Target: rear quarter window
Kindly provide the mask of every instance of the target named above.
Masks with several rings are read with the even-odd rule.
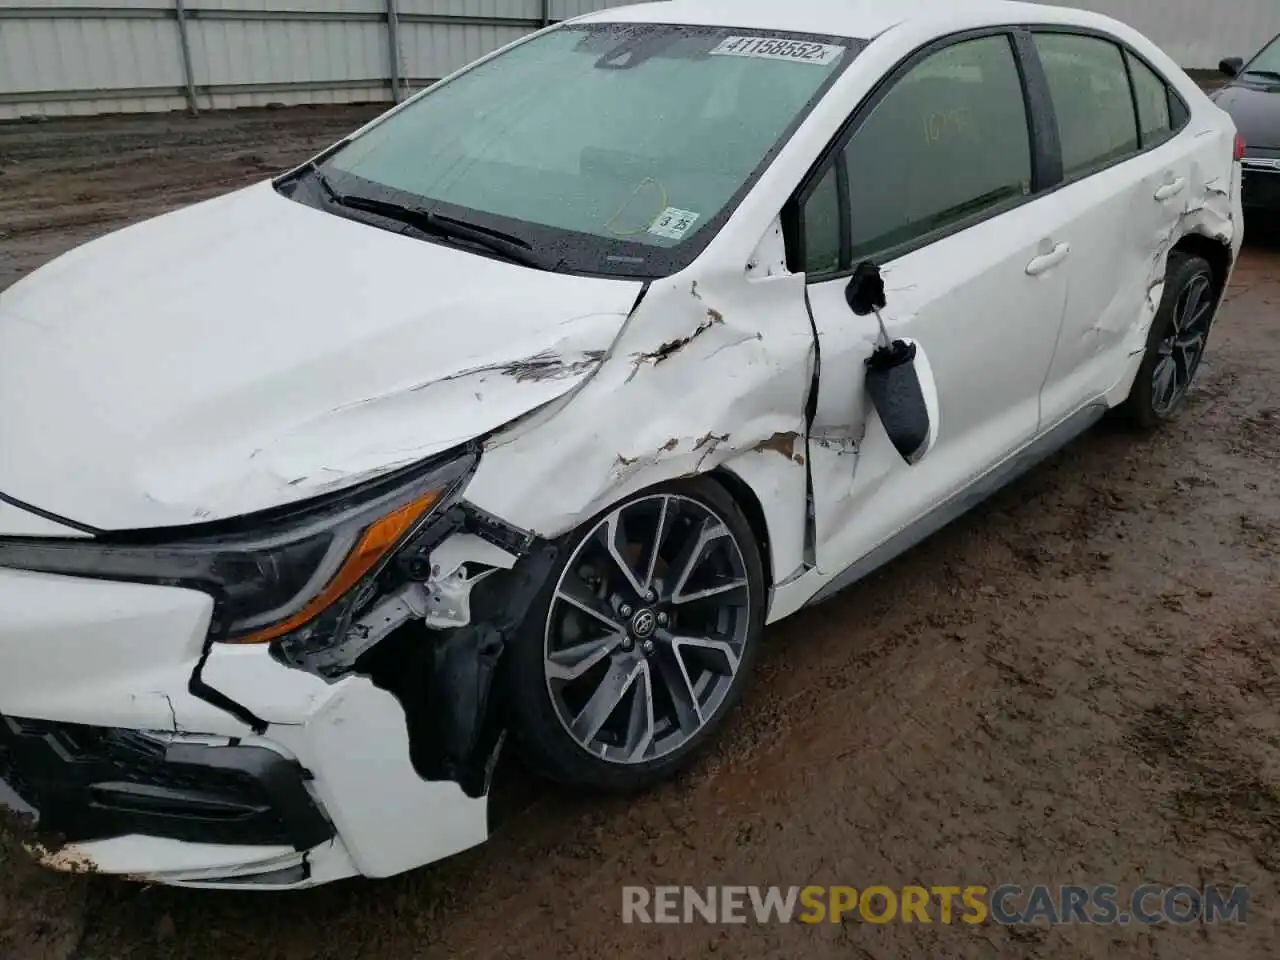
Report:
[[[1173,131],[1171,108],[1172,92],[1162,78],[1138,58],[1126,52],[1125,56],[1129,67],[1137,109],[1141,143],[1144,148],[1155,144],[1169,137]]]
[[[1045,72],[1058,124],[1065,176],[1070,179],[1084,175],[1137,152],[1139,148],[1138,123],[1123,52],[1118,45],[1098,37],[1063,33],[1035,33],[1034,41]]]

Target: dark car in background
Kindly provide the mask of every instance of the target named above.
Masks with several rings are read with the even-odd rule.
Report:
[[[1247,147],[1242,162],[1244,173],[1243,200],[1246,216],[1265,217],[1264,224],[1280,225],[1280,36],[1277,36],[1249,61],[1236,57],[1222,59],[1219,68],[1231,80],[1212,95],[1217,104],[1231,115]]]

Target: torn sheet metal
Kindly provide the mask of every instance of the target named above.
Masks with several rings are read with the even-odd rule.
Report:
[[[1180,244],[1186,247],[1189,239],[1221,246],[1229,262],[1227,274],[1223,279],[1223,291],[1227,288],[1243,243],[1243,214],[1241,206],[1241,179],[1238,165],[1224,161],[1226,144],[1223,135],[1211,134],[1200,138],[1203,142],[1191,162],[1190,187],[1183,202],[1176,205],[1173,221],[1148,230],[1147,235],[1152,249],[1145,278],[1145,286],[1135,320],[1126,328],[1116,332],[1123,337],[1125,361],[1123,371],[1106,394],[1107,404],[1114,405],[1124,401],[1145,355],[1150,328],[1163,300],[1169,255]]]
[[[134,529],[218,520],[314,497],[458,445],[571,391],[595,372],[643,288],[638,280],[589,278],[540,271],[330,216],[280,196],[264,183],[127,228],[80,247],[6,289],[0,312],[0,409],[39,411],[39,415],[0,418],[0,492],[98,529]]]
[[[774,574],[785,576],[802,562],[802,529],[795,526],[796,513],[804,509],[807,474],[803,453],[792,439],[805,434],[804,408],[813,381],[814,341],[804,299],[804,277],[785,272],[774,225],[753,260],[745,283],[742,270],[700,271],[696,280],[683,274],[653,282],[596,375],[552,415],[535,418],[493,437],[467,490],[466,498],[489,512],[547,538],[556,537],[612,503],[659,482],[721,468],[748,476],[760,499],[776,549]]]

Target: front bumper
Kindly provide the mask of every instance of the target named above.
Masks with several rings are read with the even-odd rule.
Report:
[[[470,797],[455,783],[425,781],[412,766],[405,717],[398,700],[361,675],[330,682],[278,663],[261,647],[204,646],[213,602],[203,593],[180,588],[109,582],[0,569],[0,782],[0,806],[12,806],[29,826],[28,845],[50,867],[115,874],[169,884],[265,889],[309,886],[350,875],[387,876],[451,855],[488,838],[487,799]],[[193,677],[235,705],[224,710],[191,692]]]
[[[203,742],[179,735],[0,716],[0,778],[33,811],[37,811],[42,832],[78,843],[140,833],[170,839],[236,845],[286,846],[306,851],[333,838],[334,830],[306,788],[307,772],[296,762],[269,748],[232,742]]]

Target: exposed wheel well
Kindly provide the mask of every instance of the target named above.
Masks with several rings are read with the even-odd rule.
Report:
[[[724,487],[742,510],[750,526],[760,551],[761,564],[766,580],[766,590],[771,589],[773,585],[772,557],[767,522],[763,508],[753,489],[743,480],[727,469],[716,468],[707,475]]]
[[[1220,296],[1223,291],[1230,271],[1232,260],[1231,248],[1221,241],[1199,234],[1187,234],[1176,243],[1173,250],[1201,257],[1208,262],[1214,273],[1215,285]]]

